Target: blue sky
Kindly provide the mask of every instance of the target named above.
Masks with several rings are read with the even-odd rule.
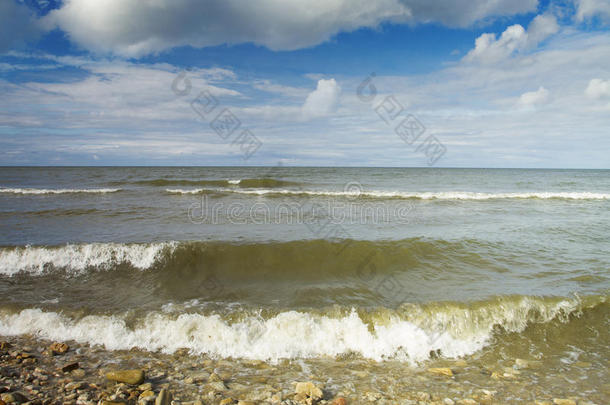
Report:
[[[376,0],[0,0],[0,155],[0,165],[278,165],[401,166],[610,168],[610,0],[498,0],[492,1]],[[241,124],[229,134],[210,123],[227,111]],[[211,97],[217,107],[203,117],[190,104],[201,94]],[[375,90],[375,97],[363,97],[358,88],[368,77]],[[415,123],[407,136],[396,129],[403,123]],[[183,89],[188,80],[190,91],[173,91]]]

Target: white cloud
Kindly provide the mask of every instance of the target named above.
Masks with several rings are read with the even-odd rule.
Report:
[[[517,50],[523,48],[527,42],[527,35],[523,27],[519,23],[509,27],[501,34],[500,38],[496,39],[496,35],[492,33],[485,33],[476,39],[475,44],[475,48],[465,56],[465,60],[470,61],[479,61],[485,63],[492,63],[505,58]]]
[[[18,121],[22,121],[31,126],[65,127],[72,128],[109,127],[131,130],[135,128],[154,128],[160,125],[173,126],[176,120],[196,121],[197,116],[186,101],[177,104],[177,97],[172,90],[171,86],[178,73],[176,68],[167,64],[146,65],[117,61],[92,61],[67,59],[63,65],[77,64],[82,69],[89,73],[84,79],[75,81],[44,82],[31,82],[18,85],[0,81],[0,91],[5,95],[4,102],[0,103],[0,123],[19,126]],[[189,102],[203,90],[207,90],[216,97],[224,101],[234,98],[243,98],[242,93],[224,86],[236,79],[232,70],[213,68],[211,69],[193,69],[187,73],[191,86]],[[36,105],[38,109],[24,108],[28,105]],[[181,82],[179,88],[185,87]]]
[[[595,99],[599,99],[605,97],[610,97],[610,80],[604,80],[597,78],[590,81],[584,93],[589,97]]]
[[[323,80],[325,79],[320,79],[317,84],[317,88],[309,94],[302,108],[303,116],[306,118],[323,117],[335,111],[339,100],[340,88],[335,79]]]
[[[607,23],[610,22],[610,0],[576,0],[577,2],[576,21],[581,22],[595,17],[599,17],[603,21]]]
[[[475,48],[470,51],[464,58],[465,61],[476,61],[482,63],[494,63],[506,58],[514,53],[534,48],[545,39],[559,31],[559,26],[554,16],[549,14],[542,14],[533,19],[529,26],[527,32],[519,23],[508,27],[497,40],[495,33],[484,33],[475,40]]]
[[[559,26],[555,17],[550,14],[542,14],[535,17],[529,25],[527,32],[528,48],[535,48],[538,44],[559,31]]]
[[[327,40],[338,32],[348,32],[364,27],[376,28],[383,22],[414,23],[439,22],[449,26],[467,26],[482,20],[532,11],[537,7],[538,0],[463,0],[448,2],[437,0],[285,0],[146,0],[65,0],[61,8],[53,11],[45,18],[46,23],[56,25],[66,32],[72,41],[85,48],[99,52],[109,52],[126,56],[138,56],[161,51],[177,46],[189,45],[198,47],[249,42],[265,46],[273,50],[292,50],[316,45]]]
[[[538,90],[524,93],[521,95],[518,101],[518,104],[525,107],[540,105],[546,103],[549,99],[549,91],[541,86]]]

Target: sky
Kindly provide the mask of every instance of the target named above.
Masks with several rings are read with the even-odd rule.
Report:
[[[610,0],[247,0],[0,0],[0,165],[233,165],[449,167],[610,168]]]

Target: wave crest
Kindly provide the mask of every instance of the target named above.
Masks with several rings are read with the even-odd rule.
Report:
[[[606,193],[580,192],[539,192],[517,193],[489,193],[458,191],[436,192],[410,192],[388,191],[357,191],[353,192],[347,191],[303,190],[279,189],[255,189],[249,190],[221,188],[195,188],[193,189],[166,189],[166,193],[178,194],[232,193],[272,197],[293,196],[320,196],[344,198],[393,199],[445,200],[491,200],[514,199],[541,199],[586,200],[603,200],[610,199],[610,194]]]
[[[84,193],[114,193],[122,190],[119,188],[110,188],[88,189],[47,189],[25,188],[0,188],[0,193],[21,194],[32,194],[36,195],[53,194],[61,194]]]
[[[570,317],[607,303],[605,297],[590,297],[586,300],[531,297],[505,297],[497,300],[463,304],[461,313],[453,311],[451,305],[442,308],[440,302],[432,312],[430,306],[421,307],[430,320],[426,322],[419,318],[416,304],[412,304],[404,315],[388,310],[370,319],[354,310],[338,315],[296,311],[287,311],[264,317],[259,314],[237,317],[232,321],[215,314],[182,313],[176,314],[152,312],[135,322],[127,322],[127,315],[91,315],[78,319],[71,318],[64,314],[33,309],[28,309],[15,313],[0,311],[0,326],[5,334],[34,334],[47,339],[73,339],[82,343],[99,344],[110,350],[139,348],[170,353],[184,347],[196,354],[204,353],[216,357],[229,357],[276,361],[285,358],[304,358],[342,355],[355,353],[365,358],[378,361],[393,359],[414,363],[427,360],[432,352],[451,358],[471,354],[492,343],[498,327],[511,332],[523,332],[531,323],[569,322]]]
[[[67,245],[59,247],[34,247],[30,246],[0,249],[0,274],[13,275],[22,272],[41,274],[53,267],[69,270],[71,272],[81,272],[88,268],[108,269],[121,264],[128,264],[139,269],[146,269],[151,267],[161,256],[165,252],[172,249],[176,244],[172,242],[152,244],[134,244],[100,243],[73,245]]]

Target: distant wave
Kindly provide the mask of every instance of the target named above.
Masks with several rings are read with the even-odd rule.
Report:
[[[58,194],[81,193],[112,193],[117,192],[122,190],[119,188],[110,188],[88,189],[47,189],[25,188],[1,188],[0,193],[15,194],[33,194],[37,195],[52,194]]]
[[[211,186],[237,188],[271,188],[295,186],[299,185],[300,183],[270,178],[250,178],[248,179],[231,179],[227,180],[219,179],[202,179],[198,180],[182,179],[165,179],[143,180],[134,182],[130,184],[146,185],[158,187],[169,186]],[[124,181],[119,184],[126,184]]]
[[[63,313],[49,312],[38,309],[26,309],[19,312],[0,310],[0,327],[5,335],[32,334],[51,340],[75,340],[82,343],[99,344],[111,350],[138,348],[172,353],[181,348],[188,348],[193,353],[225,358],[229,357],[276,361],[285,358],[304,358],[334,356],[354,353],[368,359],[379,361],[391,359],[413,363],[428,360],[433,352],[449,358],[471,354],[493,343],[493,335],[509,332],[523,332],[530,324],[543,324],[549,328],[568,327],[573,315],[594,310],[606,304],[606,297],[589,297],[578,299],[520,296],[492,298],[488,300],[469,303],[410,304],[396,310],[382,308],[374,312],[350,310],[328,312],[284,311],[266,315],[242,313],[229,319],[218,314],[150,312],[136,323],[128,323],[124,315],[91,315],[74,319]]]
[[[387,199],[409,199],[432,200],[483,200],[506,199],[554,199],[577,200],[601,200],[610,199],[610,193],[576,192],[537,192],[515,193],[490,193],[457,191],[435,192],[413,192],[391,191],[358,191],[354,192],[346,191],[306,190],[276,189],[255,189],[249,190],[217,188],[196,188],[194,189],[166,189],[166,193],[175,194],[231,193],[266,196],[270,197],[291,195],[302,196],[324,196],[354,198]]]
[[[214,191],[211,189],[195,188],[197,189],[166,189],[165,192],[171,194],[198,194],[211,193]]]

